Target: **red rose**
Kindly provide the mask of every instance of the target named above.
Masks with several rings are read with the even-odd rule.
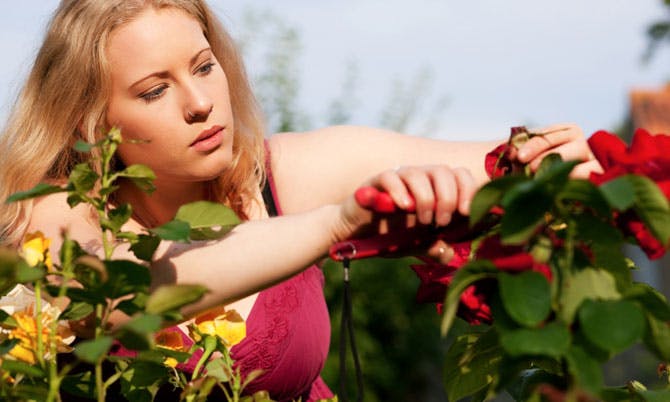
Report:
[[[637,129],[634,134],[630,148],[616,135],[603,131],[596,132],[588,141],[593,153],[603,168],[604,173],[591,173],[590,180],[596,184],[601,184],[625,174],[635,174],[645,176],[655,182],[668,199],[670,199],[670,136],[661,134],[652,135],[643,129]],[[621,227],[626,234],[634,236],[640,246],[650,259],[660,258],[665,252],[664,245],[650,233],[641,220],[633,211],[627,211],[616,216],[617,226]]]
[[[592,173],[590,179],[594,183],[601,184],[617,177],[627,174],[636,174],[648,177],[658,185],[669,200],[670,198],[670,136],[661,134],[652,135],[643,129],[636,129],[630,148],[626,145],[624,141],[615,135],[604,131],[598,131],[589,138],[588,142],[594,155],[603,168],[604,174]]]

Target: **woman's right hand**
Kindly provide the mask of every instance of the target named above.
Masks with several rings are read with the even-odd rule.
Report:
[[[408,214],[380,214],[362,206],[357,202],[355,196],[348,197],[341,207],[341,223],[334,235],[336,241],[341,241],[363,233],[367,236],[384,233],[400,226],[409,227],[416,224],[446,226],[455,212],[465,215],[469,214],[470,202],[477,189],[477,183],[470,171],[464,168],[451,168],[445,165],[433,165],[429,166],[410,166],[384,171],[361,185],[370,186],[389,194],[399,210],[404,210]],[[443,259],[448,249],[447,244],[435,244],[428,250],[428,254]]]

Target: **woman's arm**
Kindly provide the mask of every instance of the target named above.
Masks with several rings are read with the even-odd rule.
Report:
[[[304,211],[329,203],[341,201],[367,178],[386,170],[413,165],[447,165],[451,167],[465,167],[471,171],[477,183],[481,184],[488,180],[484,168],[485,155],[503,141],[473,142],[456,142],[404,135],[384,130],[351,126],[336,126],[305,133],[285,133],[272,136],[269,141],[272,158],[272,173],[277,184],[279,199],[283,209],[287,213]],[[565,159],[593,160],[582,131],[576,125],[564,124],[540,129],[536,131],[549,132],[545,136],[533,138],[520,149],[518,159],[522,162],[529,162],[535,168],[548,152],[560,152]],[[587,171],[597,167],[592,163],[579,165],[578,172],[583,175]]]
[[[253,220],[240,224],[221,240],[183,244],[166,241],[162,242],[151,265],[153,287],[164,284],[200,284],[209,288],[209,293],[199,302],[185,309],[184,314],[190,315],[209,308],[234,301],[268,287],[297,273],[326,255],[331,245],[345,239],[362,230],[377,230],[373,213],[359,206],[351,194],[343,202],[324,205],[310,210],[278,217]],[[387,173],[370,178],[366,183],[383,189],[393,194],[404,194],[419,199],[418,194],[427,194],[435,200],[439,210],[451,214],[455,209],[466,210],[465,204],[474,191],[474,179],[464,170],[453,173],[447,167],[431,169],[413,169],[402,172]],[[80,205],[73,209],[68,206],[65,194],[53,194],[36,201],[28,231],[40,230],[52,240],[52,256],[61,246],[61,233],[64,229],[88,251],[100,254],[100,231],[94,217],[87,207]],[[117,249],[114,259],[135,259],[128,250]]]

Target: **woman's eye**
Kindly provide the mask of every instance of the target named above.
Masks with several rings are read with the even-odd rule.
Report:
[[[148,103],[152,101],[157,99],[162,96],[164,92],[167,87],[167,85],[161,85],[139,96]]]
[[[203,74],[204,75],[209,74],[212,70],[213,65],[214,67],[214,63],[210,62],[208,62],[197,69],[197,73]]]

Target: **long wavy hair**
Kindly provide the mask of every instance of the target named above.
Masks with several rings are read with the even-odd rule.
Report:
[[[215,56],[221,64],[228,80],[235,127],[232,166],[210,184],[210,193],[214,201],[222,202],[234,209],[242,218],[246,219],[245,208],[264,179],[264,127],[259,107],[252,93],[240,55],[233,40],[206,4],[199,0],[62,0],[49,25],[46,35],[27,80],[15,103],[0,140],[0,244],[18,244],[29,224],[32,202],[28,201],[2,205],[9,195],[32,187],[42,181],[60,181],[66,178],[76,164],[87,161],[90,155],[73,150],[73,145],[78,139],[93,143],[108,131],[106,116],[111,85],[106,50],[111,31],[135,18],[146,7],[162,8],[171,7],[179,9],[194,17],[199,22]]]

